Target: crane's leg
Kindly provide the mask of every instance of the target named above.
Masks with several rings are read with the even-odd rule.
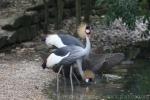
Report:
[[[57,75],[57,94],[59,90],[59,76],[60,72],[63,67],[63,65],[60,66],[62,67],[60,67],[58,72]]]
[[[82,78],[83,80],[84,78],[84,74],[82,68],[82,59],[79,59],[76,61],[79,72]]]
[[[80,81],[79,80],[73,70],[73,75],[75,78],[78,84],[79,85],[80,85]],[[77,64],[73,64],[73,67],[77,66],[75,65]]]
[[[74,76],[78,84],[80,85],[80,81],[79,80],[73,71],[73,76]]]
[[[71,87],[72,93],[73,91],[73,86],[72,73],[72,65],[70,68],[70,77]]]
[[[62,72],[64,80],[64,83],[66,87],[66,80],[64,68],[62,68]]]

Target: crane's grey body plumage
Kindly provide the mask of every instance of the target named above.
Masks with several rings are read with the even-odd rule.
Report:
[[[72,36],[68,34],[60,33],[62,34],[58,33],[60,34],[53,34],[47,35],[46,40],[45,38],[45,43],[46,43],[48,47],[54,46],[58,48],[59,48],[70,45],[74,45],[79,46],[84,48],[85,47],[81,41],[79,39]]]
[[[67,45],[74,45],[82,47],[84,47],[83,43],[79,40],[79,39],[67,34],[61,33],[58,34],[58,35],[61,39],[64,44]]]
[[[60,64],[61,64],[65,65],[74,63],[77,59],[82,59],[80,58],[84,57],[85,53],[83,48],[78,46],[70,45],[72,46],[67,46],[60,48],[53,52],[55,55],[60,56],[64,56],[68,54],[69,53],[70,53],[69,56],[66,57],[62,59],[59,63]]]

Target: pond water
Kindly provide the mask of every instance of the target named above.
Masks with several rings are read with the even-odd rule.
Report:
[[[122,78],[118,80],[106,80],[106,78],[103,78],[98,75],[97,76],[94,82],[88,85],[77,85],[75,82],[74,86],[74,90],[72,93],[71,90],[69,82],[65,85],[63,80],[64,79],[60,80],[60,89],[59,93],[56,93],[56,80],[52,81],[54,82],[48,86],[49,87],[45,89],[44,92],[49,95],[50,100],[150,100],[150,60],[136,60],[134,64],[132,65],[123,65],[125,66],[119,65],[111,71],[108,72],[111,73],[111,74],[121,76]],[[115,71],[119,69],[121,71]]]

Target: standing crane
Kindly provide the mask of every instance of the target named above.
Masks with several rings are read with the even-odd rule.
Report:
[[[85,47],[81,41],[79,39],[72,36],[68,34],[62,33],[62,32],[58,34],[51,34],[47,35],[45,39],[43,39],[47,45],[49,47],[54,46],[58,48],[64,47],[70,45],[74,45],[79,46],[83,48]],[[85,34],[91,31],[91,27],[86,24],[84,24],[82,23],[78,28],[77,34],[83,39],[86,37]],[[89,48],[87,53],[85,59],[88,58],[89,53],[91,49],[92,48]],[[81,61],[78,61],[78,65],[80,63],[82,63],[82,58],[81,60],[80,58]],[[67,70],[68,70],[68,69],[66,66]],[[58,70],[58,67],[57,68]]]
[[[82,68],[82,60],[88,53],[89,55],[89,51],[91,47],[90,40],[89,40],[91,33],[90,27],[85,25],[84,25],[85,27],[84,32],[87,33],[82,36],[85,36],[86,42],[86,44],[84,48],[76,45],[68,45],[57,49],[52,53],[49,55],[45,63],[44,65],[43,63],[43,68],[47,67],[51,68],[55,65],[57,64],[61,65],[61,66],[57,74],[57,76],[59,75],[60,71],[64,65],[69,65],[74,63],[75,62],[77,63],[77,67],[82,78],[83,80],[84,78],[84,74]],[[71,65],[70,72],[70,78],[72,84],[72,67]],[[72,87],[72,91],[73,89],[73,85],[71,85]],[[58,80],[58,77],[57,78]]]

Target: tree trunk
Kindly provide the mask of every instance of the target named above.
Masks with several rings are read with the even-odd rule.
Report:
[[[90,20],[89,19],[90,14],[91,10],[91,2],[92,4],[91,0],[87,0],[86,2],[85,11],[84,18],[85,16],[85,22],[89,23]]]
[[[76,14],[77,26],[80,24],[81,12],[81,0],[76,0]]]
[[[44,24],[44,30],[43,30],[45,35],[46,34],[48,33],[48,15],[49,17],[48,12],[48,4],[46,0],[43,0],[44,4],[44,9],[45,7],[44,12],[44,17],[45,15]]]
[[[56,19],[57,17],[56,22],[56,27],[54,28],[58,29],[62,28],[61,27],[63,16],[64,2],[63,0],[57,0],[57,9],[56,7],[57,10],[56,17],[57,15]]]

